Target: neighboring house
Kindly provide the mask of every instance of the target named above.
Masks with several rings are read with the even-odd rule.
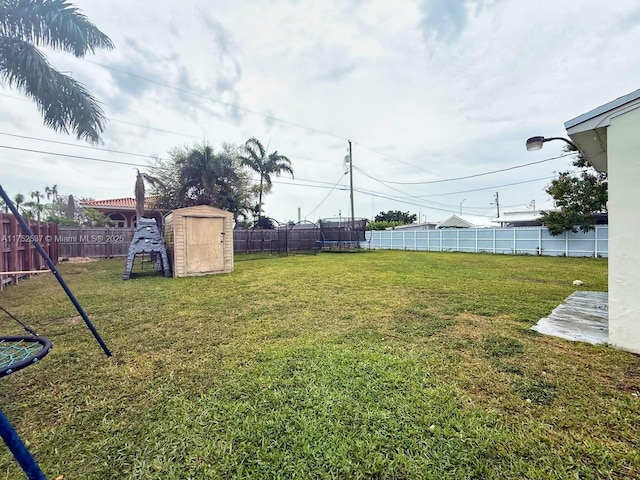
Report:
[[[97,200],[81,201],[80,206],[88,208],[93,208],[99,211],[108,218],[113,221],[116,228],[133,228],[137,226],[136,217],[136,206],[134,198],[120,198],[118,199]],[[160,228],[162,225],[162,218],[164,213],[169,211],[165,209],[154,209],[155,197],[149,197],[145,199],[145,218],[155,218]]]
[[[547,210],[529,211],[522,211],[504,212],[498,217],[493,218],[491,222],[498,223],[503,227],[528,227],[541,226],[540,218],[543,211],[556,211],[556,209],[545,209]],[[608,215],[605,213],[592,215],[592,223],[600,225],[608,223]]]
[[[536,211],[529,210],[527,211],[520,211],[502,212],[500,216],[492,219],[492,222],[497,223],[504,227],[519,227],[540,226],[542,225],[539,219],[542,213],[540,210]]]
[[[596,169],[607,172],[609,189],[608,204],[609,223],[608,232],[608,268],[609,342],[612,346],[640,354],[640,295],[636,294],[640,286],[640,250],[637,245],[640,238],[640,216],[637,211],[640,197],[640,89],[566,122],[564,126],[569,136]]]
[[[386,230],[396,230],[413,231],[432,230],[436,228],[438,224],[436,223],[430,223],[427,222],[423,223],[418,223],[412,224],[402,225],[391,227],[386,228]]]
[[[496,227],[492,222],[491,218],[487,217],[470,215],[453,215],[437,225],[437,229],[448,228],[485,228]]]

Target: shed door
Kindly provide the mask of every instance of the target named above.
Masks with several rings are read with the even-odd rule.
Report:
[[[222,271],[224,268],[224,251],[223,218],[186,217],[185,229],[186,237],[186,242],[185,246],[186,254],[186,274],[203,273],[215,271]]]

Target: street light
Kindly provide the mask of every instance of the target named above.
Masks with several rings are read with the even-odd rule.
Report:
[[[544,143],[549,141],[556,140],[560,140],[565,142],[574,148],[581,153],[581,152],[577,145],[570,140],[563,137],[552,137],[546,138],[542,136],[536,136],[529,138],[526,142],[526,147],[527,151],[536,151],[542,149]]]

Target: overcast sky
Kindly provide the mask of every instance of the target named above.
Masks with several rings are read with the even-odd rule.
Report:
[[[109,120],[100,148],[164,157],[171,148],[206,141],[219,148],[224,141],[239,144],[254,136],[292,161],[296,179],[281,177],[264,201],[266,214],[281,221],[298,219],[298,208],[307,220],[351,214],[344,161],[348,138],[353,142],[355,216],[369,218],[379,212],[398,209],[422,215],[421,220],[438,221],[457,213],[495,215],[494,194],[506,210],[526,210],[533,199],[537,208],[551,205],[544,189],[556,172],[571,169],[570,159],[558,159],[500,173],[456,181],[416,184],[467,176],[543,160],[560,155],[562,143],[548,143],[540,152],[525,152],[524,141],[532,135],[564,136],[564,122],[640,87],[640,67],[637,50],[640,40],[640,4],[635,0],[501,0],[336,1],[332,0],[171,1],[77,0],[73,1],[117,46],[82,59],[51,51],[44,52],[55,66],[79,79],[102,101]],[[132,197],[136,167],[1,148],[0,153],[0,182],[11,196],[57,184],[59,192],[98,199]],[[0,145],[144,165],[145,157],[101,151],[44,127],[36,106],[12,89],[0,88]]]

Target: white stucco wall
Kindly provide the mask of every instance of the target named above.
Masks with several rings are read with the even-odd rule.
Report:
[[[609,319],[609,342],[612,346],[640,354],[640,109],[636,109],[612,119],[608,131],[608,143],[607,147],[609,192]]]

